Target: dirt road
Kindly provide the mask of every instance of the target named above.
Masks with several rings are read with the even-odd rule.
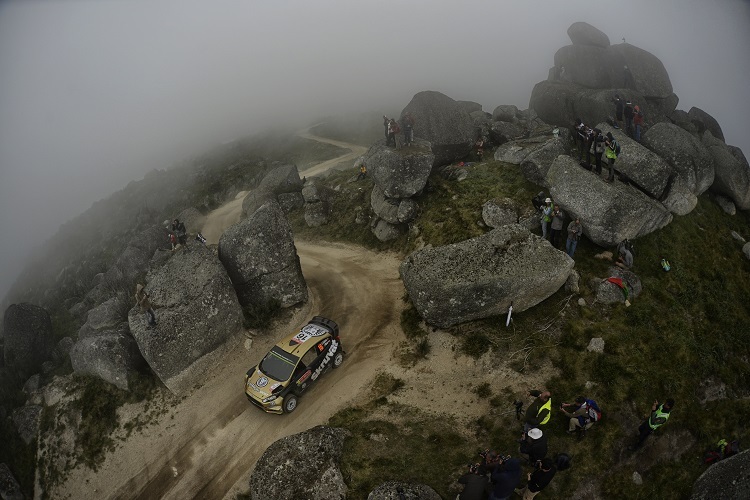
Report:
[[[309,128],[296,134],[300,137],[330,144],[343,148],[349,149],[351,152],[341,156],[318,164],[304,171],[300,172],[300,176],[312,177],[321,173],[341,163],[348,162],[352,162],[365,153],[368,148],[348,143],[334,140],[314,135],[309,132]]]

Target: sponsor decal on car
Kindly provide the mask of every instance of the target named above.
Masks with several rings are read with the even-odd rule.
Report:
[[[272,392],[282,384],[277,382],[270,387],[270,391]]]
[[[307,370],[300,378],[298,381],[298,384],[301,384],[307,380],[310,376],[312,372],[310,371],[312,370]]]
[[[290,345],[292,345],[291,342],[301,344],[313,337],[316,337],[324,335],[329,331],[317,325],[312,324],[308,324],[303,327],[298,334],[291,339]]]
[[[334,340],[331,344],[331,346],[328,352],[319,366],[311,376],[311,380],[316,380],[328,364],[336,352],[339,345],[338,342]]]
[[[260,377],[257,382],[257,386],[260,388],[265,387],[268,383],[268,378],[264,377]]]

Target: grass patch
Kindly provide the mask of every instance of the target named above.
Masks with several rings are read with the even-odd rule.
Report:
[[[256,305],[252,304],[242,307],[243,317],[243,326],[248,329],[261,328],[266,326],[282,312],[281,302],[276,299],[272,299],[264,304]]]

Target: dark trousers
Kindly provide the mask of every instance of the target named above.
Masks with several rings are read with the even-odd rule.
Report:
[[[615,160],[614,158],[608,158],[609,175],[608,178],[609,181],[614,181],[615,170],[614,166]]]
[[[597,174],[601,175],[602,169],[602,165],[601,161],[602,153],[596,152],[594,153],[595,161],[595,166]]]
[[[555,248],[557,248],[559,244],[561,231],[560,229],[551,229],[550,241]]]
[[[644,421],[639,427],[639,437],[637,442],[636,447],[640,447],[642,444],[653,432],[647,421]]]

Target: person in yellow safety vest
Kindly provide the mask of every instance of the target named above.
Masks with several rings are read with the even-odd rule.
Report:
[[[550,392],[545,390],[546,391],[531,390],[528,394],[536,398],[526,410],[524,421],[524,432],[526,432],[532,428],[538,428],[549,421],[551,414],[552,401]]]
[[[639,427],[639,438],[637,443],[633,449],[638,449],[650,434],[667,422],[669,418],[674,405],[674,400],[670,398],[660,405],[658,401],[654,401],[651,413],[648,417]]]

